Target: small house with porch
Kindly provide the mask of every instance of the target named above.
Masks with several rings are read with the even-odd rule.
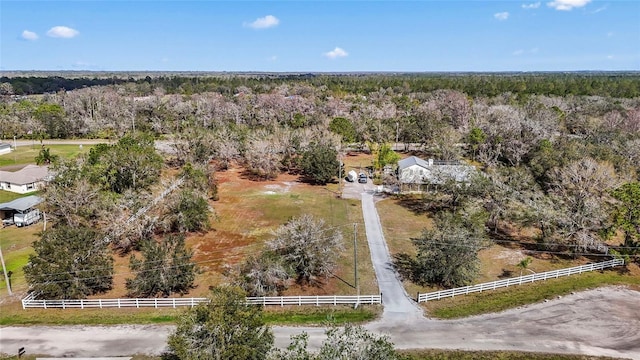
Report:
[[[41,212],[35,207],[43,201],[43,199],[34,195],[30,196],[22,197],[9,202],[0,204],[0,215],[2,218],[3,226],[13,225],[14,224],[19,227],[27,226],[37,222],[41,219]]]
[[[446,161],[429,159],[425,160],[412,156],[398,161],[398,179],[401,191],[421,191],[431,185],[439,185],[452,180],[460,183],[467,182],[475,171],[475,167],[461,163],[460,161]]]

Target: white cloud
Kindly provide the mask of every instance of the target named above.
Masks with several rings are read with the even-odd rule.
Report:
[[[325,56],[331,59],[335,59],[340,57],[344,57],[348,56],[348,53],[343,49],[339,47],[337,47],[331,51],[324,53],[324,57]]]
[[[78,35],[79,35],[79,31],[75,30],[75,29],[64,26],[56,26],[51,28],[51,29],[47,31],[47,35],[50,37],[59,38],[72,38]]]
[[[278,59],[276,55],[272,55],[274,56],[270,56],[267,60],[273,62],[277,61],[277,59]]]
[[[572,10],[574,8],[579,8],[584,6],[588,4],[591,0],[555,0],[547,3],[548,6],[553,8],[557,10],[568,11]]]
[[[538,53],[539,49],[540,48],[532,48],[528,50],[521,49],[515,50],[516,51],[512,52],[512,55],[516,56],[520,56],[526,54],[534,54]]]
[[[279,19],[272,15],[267,15],[267,16],[260,18],[259,18],[254,21],[250,23],[245,23],[242,25],[256,29],[264,29],[277,26],[278,25],[280,21]]]
[[[611,60],[615,58],[614,57],[613,55],[609,55],[608,54],[607,59]]]
[[[605,5],[591,12],[593,14],[594,14],[607,10],[608,6],[609,5]]]
[[[38,39],[39,38],[38,35],[34,32],[28,30],[24,30],[21,35],[21,36],[23,39],[33,41]]]
[[[614,34],[615,33],[611,31],[606,33],[607,37],[612,37]]]
[[[494,18],[501,21],[507,20],[509,17],[509,13],[507,12],[499,12],[494,14]]]
[[[542,2],[537,2],[533,3],[527,4],[522,4],[522,8],[528,10],[532,9],[536,9],[540,7],[541,3]]]

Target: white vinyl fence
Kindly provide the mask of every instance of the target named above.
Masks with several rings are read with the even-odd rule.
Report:
[[[60,308],[64,309],[73,308],[156,308],[167,307],[174,308],[187,306],[192,307],[202,302],[207,301],[207,298],[131,298],[109,299],[90,299],[68,300],[36,300],[36,293],[31,293],[22,300],[23,309],[32,308],[42,308],[46,309],[55,308]],[[251,304],[263,305],[267,306],[272,305],[286,306],[284,305],[336,305],[349,304],[353,305],[366,304],[381,304],[381,295],[342,296],[336,295],[334,296],[295,296],[273,297],[248,297],[247,302]]]
[[[417,302],[426,302],[430,300],[434,300],[477,292],[480,292],[515,285],[561,277],[571,275],[623,265],[624,265],[624,259],[615,259],[603,262],[588,264],[580,266],[556,270],[540,273],[523,276],[490,282],[469,286],[427,293],[418,294]]]

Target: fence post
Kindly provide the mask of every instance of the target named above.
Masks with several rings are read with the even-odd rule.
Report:
[[[102,299],[99,299],[99,306],[102,310]]]
[[[174,298],[172,298],[173,308],[176,308],[176,299]]]
[[[121,305],[120,298],[117,299],[117,304],[118,308],[121,308]]]
[[[136,307],[137,308],[139,308],[139,299],[137,298],[135,299]]]
[[[154,306],[157,310],[158,307],[157,300],[157,298],[154,298]]]
[[[47,308],[46,300],[43,300],[44,309],[48,309]]]
[[[80,300],[81,308],[82,309],[84,309],[83,300],[83,299]]]
[[[63,298],[62,303],[62,308],[65,309],[66,309],[65,305],[65,301]]]

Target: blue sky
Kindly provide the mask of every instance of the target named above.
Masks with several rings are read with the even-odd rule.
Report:
[[[0,70],[220,71],[276,71],[280,72],[335,71],[553,71],[579,70],[640,70],[640,1],[557,0],[545,1],[303,1],[263,0],[259,1],[14,1],[0,0]]]

